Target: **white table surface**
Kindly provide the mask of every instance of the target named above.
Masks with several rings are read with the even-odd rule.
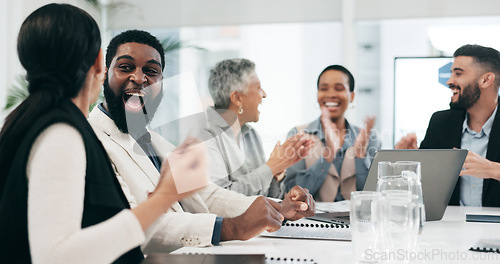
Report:
[[[500,223],[479,223],[465,222],[465,213],[490,212],[500,212],[500,208],[461,207],[449,205],[442,220],[438,221],[426,222],[422,233],[419,237],[419,254],[413,256],[401,254],[394,256],[394,263],[409,263],[401,260],[406,259],[411,263],[500,263],[500,254],[484,253],[467,250],[481,238],[493,238],[500,239]],[[247,241],[232,241],[224,242],[219,246],[200,248],[184,247],[173,252],[174,254],[191,253],[222,254],[264,254],[268,257],[314,259],[317,264],[336,263],[353,263],[352,242],[302,239],[294,239],[272,238],[258,236]]]

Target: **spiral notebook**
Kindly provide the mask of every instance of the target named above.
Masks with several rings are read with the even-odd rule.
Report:
[[[348,224],[319,223],[289,222],[285,222],[280,229],[274,232],[268,232],[266,231],[261,234],[261,236],[271,237],[286,238],[298,238],[311,239],[332,240],[336,240],[351,241],[351,234],[350,229]]]
[[[469,249],[469,250],[474,251],[485,252],[489,252],[500,253],[500,239],[480,239],[475,245],[470,248]]]
[[[291,257],[286,258],[280,257],[266,256],[265,259],[265,263],[268,264],[317,264],[317,263],[314,259],[300,258],[289,258]]]
[[[263,254],[234,254],[230,255],[218,254],[191,253],[175,254],[156,253],[148,256],[142,264],[162,264],[166,263],[171,264],[233,264],[242,264],[318,264],[314,259],[304,258],[295,258],[275,256],[266,256]]]

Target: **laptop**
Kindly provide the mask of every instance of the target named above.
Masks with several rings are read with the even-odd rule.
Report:
[[[367,178],[363,191],[375,191],[377,186],[378,174],[378,162],[383,161],[388,161],[392,162],[401,161],[419,161],[421,164],[421,178],[422,188],[426,217],[426,221],[433,221],[440,220],[443,216],[450,199],[453,192],[468,151],[463,149],[420,149],[416,150],[379,150],[375,155],[371,164]]]

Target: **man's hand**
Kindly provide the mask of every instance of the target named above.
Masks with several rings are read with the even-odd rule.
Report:
[[[405,136],[401,138],[401,140],[397,143],[395,144],[394,149],[418,149],[417,142],[417,138],[415,133],[410,133]]]
[[[463,166],[463,170],[460,172],[460,176],[467,175],[479,178],[483,178],[486,179],[490,178],[500,180],[500,163],[494,162],[487,159],[481,156],[474,152],[469,151]]]
[[[365,119],[365,128],[361,129],[359,134],[354,144],[355,153],[355,157],[358,158],[362,158],[366,157],[367,148],[369,143],[369,139],[371,132],[372,129],[375,123],[375,116],[367,116]]]
[[[261,196],[257,198],[243,214],[234,218],[224,218],[222,226],[221,241],[236,240],[247,240],[256,236],[265,231],[273,232],[281,228],[281,224],[284,219],[283,215],[278,212],[281,210],[281,205],[265,197]]]
[[[304,217],[313,216],[315,213],[315,204],[314,200],[312,196],[307,189],[296,185],[286,194],[281,204],[281,213],[286,219],[294,221]]]

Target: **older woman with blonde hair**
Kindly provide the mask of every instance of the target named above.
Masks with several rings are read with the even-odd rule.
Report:
[[[270,157],[266,162],[260,138],[256,132],[248,123],[258,121],[260,113],[258,107],[267,94],[262,88],[258,77],[255,71],[255,64],[247,59],[230,59],[219,62],[210,72],[208,87],[214,102],[214,106],[207,109],[208,124],[204,131],[213,138],[208,145],[211,168],[210,179],[222,187],[248,195],[262,195],[281,199],[284,195],[283,177],[285,169],[299,161],[305,156],[312,145],[313,141],[305,138],[302,133],[292,137],[282,144],[278,142]]]

